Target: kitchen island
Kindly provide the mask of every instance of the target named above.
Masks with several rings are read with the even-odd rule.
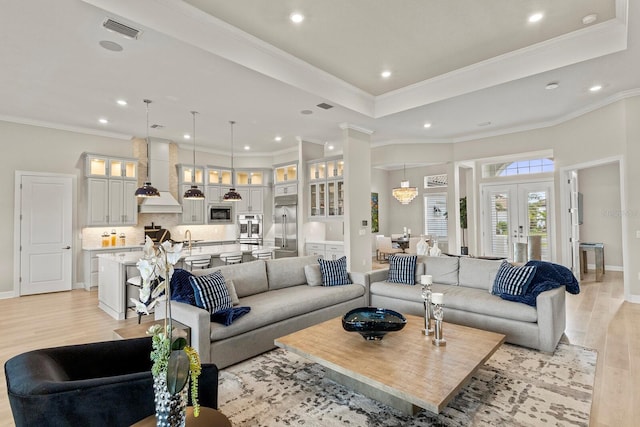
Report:
[[[139,275],[135,264],[143,257],[143,252],[140,250],[131,252],[117,252],[98,254],[98,291],[99,307],[115,319],[121,320],[126,318],[128,303],[130,297],[138,298],[138,288],[126,285],[127,279]],[[220,253],[241,251],[244,255],[244,262],[252,260],[251,252],[258,249],[277,249],[272,246],[263,246],[239,244],[230,244],[206,246],[195,246],[190,250],[184,246],[180,259],[175,267],[182,268],[184,258],[193,255],[210,255],[212,259],[211,265],[214,267],[225,264],[220,259]],[[130,316],[136,315],[132,310]]]

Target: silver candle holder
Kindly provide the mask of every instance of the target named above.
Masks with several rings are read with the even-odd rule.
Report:
[[[443,297],[442,292],[437,294],[432,294],[433,315],[435,319],[435,334],[432,343],[437,346],[446,346],[446,341],[443,336],[443,332],[442,327],[444,310]]]
[[[432,294],[431,288],[432,282],[432,275],[421,275],[422,297],[424,302],[425,316],[425,321],[424,328],[422,331],[425,336],[429,336],[434,333],[434,329],[432,323],[432,301],[431,303]]]

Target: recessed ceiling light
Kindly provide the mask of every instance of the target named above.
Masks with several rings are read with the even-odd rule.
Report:
[[[273,139],[277,142],[281,142],[282,141],[282,137],[281,136],[277,136]]]
[[[429,128],[433,125],[430,123],[424,123],[423,127],[428,129]]]
[[[186,141],[187,140],[191,139],[191,138],[190,134],[184,134],[183,137]]]
[[[602,85],[595,85],[591,87],[588,89],[592,92],[596,92],[601,90],[602,89]]]
[[[545,87],[546,90],[553,90],[558,88],[559,86],[560,85],[556,82],[550,82],[552,83],[548,83]]]
[[[107,50],[115,52],[119,52],[123,50],[123,48],[120,44],[110,41],[107,40],[103,40],[99,42],[100,46]]]
[[[126,106],[128,104],[126,100],[120,99],[116,101],[118,105],[122,106]]]
[[[309,115],[313,114],[313,111],[309,110],[303,110],[302,109],[301,114],[305,115]]]
[[[244,146],[244,150],[250,150],[250,146],[246,145]]]
[[[491,121],[488,121],[480,123],[476,126],[483,127],[491,125],[492,122]]]
[[[583,17],[582,22],[585,25],[587,25],[591,24],[597,20],[597,14],[590,14]]]
[[[297,24],[302,22],[304,19],[304,15],[300,14],[302,13],[295,12],[290,15],[290,20],[295,23]]]
[[[328,150],[333,150],[334,148],[334,146],[332,145],[328,145]]]
[[[543,13],[534,13],[528,17],[528,22],[532,23],[539,22],[544,17]]]
[[[99,123],[104,124],[108,124],[108,120],[105,118],[101,118],[97,121],[99,121]]]
[[[384,78],[389,78],[391,75],[391,71],[387,70],[381,72],[381,76]]]

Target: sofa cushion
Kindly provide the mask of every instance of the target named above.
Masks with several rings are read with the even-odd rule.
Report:
[[[469,287],[487,290],[485,291],[491,292],[496,274],[502,263],[502,260],[487,260],[475,258],[461,257],[459,260],[459,275],[458,277],[459,285]]]
[[[389,256],[389,266],[388,281],[394,283],[400,283],[410,285],[415,285],[415,273],[417,256]]]
[[[347,272],[346,261],[346,255],[336,260],[330,260],[318,259],[322,276],[323,286],[338,286],[352,283]]]
[[[223,276],[219,271],[215,271],[214,273],[202,276],[191,276],[189,280],[194,290],[195,300],[198,307],[203,308],[211,313],[226,309],[232,308],[232,302]]]
[[[506,261],[503,261],[495,277],[492,293],[496,295],[500,295],[504,294],[517,296],[518,295],[523,295],[529,285],[535,274],[536,270],[536,266],[514,266]]]
[[[432,291],[444,294],[444,303],[445,311],[444,320],[447,320],[446,313],[447,309],[461,310],[494,317],[527,322],[537,322],[537,312],[535,308],[519,303],[504,300],[497,296],[490,294],[486,290],[457,286],[433,284]],[[372,296],[377,295],[392,298],[422,303],[421,286],[409,286],[387,282],[375,282],[370,284],[370,292]]]
[[[200,270],[193,271],[193,274],[197,276],[206,275],[218,270],[222,273],[226,280],[233,280],[234,286],[239,298],[268,291],[268,284],[265,264],[264,260],[251,261],[251,262],[235,264]]]
[[[308,286],[322,286],[322,275],[320,269],[320,267],[318,263],[312,264],[305,265],[304,270]]]
[[[438,256],[436,257],[422,257],[422,259],[425,264],[425,274],[432,275],[433,281],[434,283],[450,285],[458,285],[458,257]]]
[[[270,260],[266,260],[266,267],[269,290],[285,288],[285,287],[301,285],[307,283],[307,278],[305,274],[304,267],[309,264],[317,264],[318,256],[306,256],[302,257],[288,257]]]
[[[232,305],[235,306],[239,304],[239,299],[237,293],[235,289],[235,286],[232,279],[226,279],[225,282],[232,302]]]
[[[290,287],[271,291],[246,297],[240,299],[241,306],[251,306],[251,312],[226,327],[215,323],[211,323],[211,341],[216,341],[224,339],[300,315],[362,297],[365,292],[365,287],[358,284],[351,284],[342,286],[328,287],[320,286],[312,287],[305,285]]]

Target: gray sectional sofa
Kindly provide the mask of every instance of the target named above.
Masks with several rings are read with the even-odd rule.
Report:
[[[262,260],[195,271],[194,275],[204,275],[220,269],[226,280],[232,280],[239,302],[238,306],[249,306],[251,311],[228,326],[211,322],[208,311],[191,305],[174,301],[171,305],[172,318],[191,327],[191,345],[199,352],[202,362],[215,363],[218,368],[223,368],[275,348],[274,340],[279,337],[344,314],[351,309],[368,305],[368,275],[359,273],[350,273],[353,284],[329,287],[308,285],[304,266],[318,264],[316,255],[269,260]],[[158,304],[155,317],[164,318],[164,304]]]
[[[433,276],[432,291],[444,293],[444,321],[505,334],[507,342],[548,352],[554,351],[565,329],[565,286],[540,293],[537,297],[537,307],[505,300],[491,293],[493,282],[501,261],[462,257],[419,257],[416,266],[416,286],[388,282],[388,269],[372,271],[369,275],[370,305],[393,309],[405,314],[424,316],[423,300],[421,296],[420,275],[429,274]]]

